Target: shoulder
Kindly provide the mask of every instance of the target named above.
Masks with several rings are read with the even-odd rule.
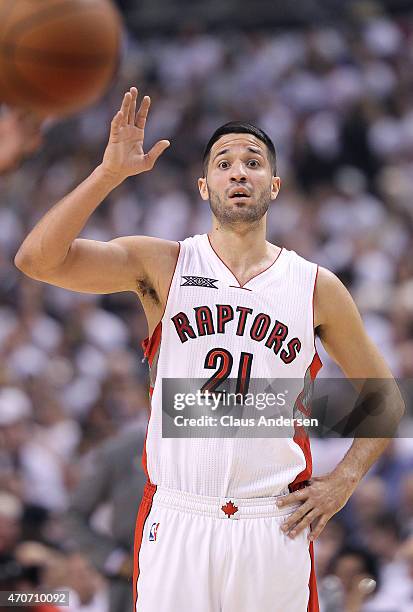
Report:
[[[350,307],[355,309],[354,302],[348,290],[336,275],[326,268],[319,266],[314,293],[314,327],[326,324],[332,318],[336,318],[345,310]]]
[[[165,287],[168,287],[177,263],[180,249],[180,243],[153,237],[143,236],[124,236],[111,241],[123,249],[126,263],[134,272],[136,277],[142,285],[154,287],[156,291],[163,295],[165,291]]]
[[[289,262],[294,264],[301,269],[309,271],[312,275],[316,274],[319,267],[318,264],[304,257],[295,251],[287,249],[284,247],[282,247],[281,251],[286,257]]]
[[[347,291],[345,287],[338,277],[331,271],[321,266],[318,266],[318,273],[317,278],[316,293],[321,294],[327,291],[332,291],[333,293],[340,290],[342,288]]]

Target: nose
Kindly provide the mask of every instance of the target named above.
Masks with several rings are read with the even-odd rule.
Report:
[[[241,162],[237,162],[239,163],[234,163],[231,168],[231,174],[230,178],[231,182],[246,182],[247,178],[247,174],[246,170],[244,166]]]

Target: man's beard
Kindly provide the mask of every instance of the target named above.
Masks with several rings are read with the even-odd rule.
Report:
[[[269,188],[259,193],[256,198],[256,204],[252,205],[247,203],[240,205],[234,203],[229,204],[222,200],[217,193],[209,189],[209,199],[212,212],[221,225],[234,225],[247,223],[254,224],[261,220],[268,210],[271,199],[271,190]]]

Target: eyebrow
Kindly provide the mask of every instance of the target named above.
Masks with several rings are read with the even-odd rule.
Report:
[[[264,156],[261,150],[252,146],[248,146],[247,149],[248,151],[259,155],[262,157],[264,157]],[[214,156],[213,161],[218,157],[225,154],[229,152],[230,148],[226,148],[220,151]]]

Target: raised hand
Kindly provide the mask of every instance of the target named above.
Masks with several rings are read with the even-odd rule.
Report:
[[[137,113],[136,111],[138,92],[134,86],[129,91],[125,93],[121,107],[112,120],[109,141],[105,151],[101,167],[115,182],[120,183],[126,178],[152,169],[159,156],[171,143],[167,140],[158,141],[146,154],[143,149],[145,125],[150,105],[150,96],[145,96],[142,100]]]

